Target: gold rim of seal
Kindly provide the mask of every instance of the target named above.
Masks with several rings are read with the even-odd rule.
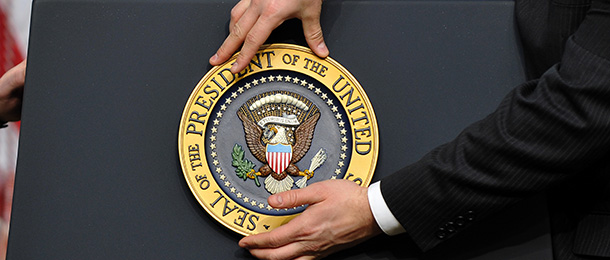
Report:
[[[369,186],[377,163],[379,148],[379,135],[376,118],[371,104],[364,90],[352,74],[332,58],[321,59],[310,50],[302,46],[287,44],[271,44],[262,46],[256,55],[267,53],[266,58],[269,66],[264,67],[250,66],[238,74],[233,74],[236,78],[231,82],[220,80],[221,74],[227,73],[238,54],[233,55],[228,61],[211,69],[198,83],[191,94],[182,113],[178,137],[178,147],[181,167],[188,186],[199,203],[216,221],[233,231],[246,236],[272,230],[286,223],[301,213],[280,216],[263,214],[250,210],[231,200],[212,176],[205,152],[206,132],[209,116],[203,118],[204,123],[189,121],[189,116],[194,110],[194,105],[197,98],[205,94],[207,98],[216,97],[215,102],[208,107],[210,113],[220,102],[220,98],[243,78],[263,71],[278,70],[295,71],[310,76],[324,85],[336,96],[349,118],[346,123],[350,125],[352,140],[351,160],[343,179],[352,180],[362,186]],[[363,143],[370,142],[368,152],[357,151],[357,142]],[[311,66],[303,66],[304,62],[311,65],[318,63],[315,69]],[[198,111],[201,115],[206,111]],[[294,56],[299,56],[298,61]]]

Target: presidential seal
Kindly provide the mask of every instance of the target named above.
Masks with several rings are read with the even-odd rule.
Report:
[[[372,107],[362,87],[348,71],[331,58],[321,59],[304,47],[284,44],[273,44],[262,47],[247,67],[241,73],[234,74],[229,71],[235,57],[225,63],[210,70],[196,86],[185,107],[181,120],[178,139],[180,161],[186,182],[202,207],[215,219],[230,229],[243,235],[254,234],[271,230],[289,221],[305,209],[306,205],[288,209],[276,209],[267,204],[267,198],[272,194],[305,187],[311,183],[331,179],[347,179],[366,187],[370,183],[378,157],[378,128]]]

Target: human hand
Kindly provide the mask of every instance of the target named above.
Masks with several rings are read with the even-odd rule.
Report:
[[[320,259],[334,252],[351,247],[381,233],[370,210],[367,194],[367,188],[346,180],[330,180],[312,184],[305,188],[296,190],[292,190],[270,196],[268,201],[271,206],[277,208],[290,208],[301,205],[309,204],[305,211],[288,223],[269,232],[245,237],[239,241],[239,246],[248,249],[252,255],[260,259]]]
[[[23,87],[25,79],[25,74],[26,62],[25,60],[20,63],[5,73],[0,79],[0,120],[9,121],[18,121],[21,117],[21,110],[23,91]]]
[[[260,47],[270,35],[272,31],[288,19],[297,18],[302,21],[305,37],[308,44],[315,54],[322,58],[328,57],[329,51],[325,44],[320,24],[320,17],[322,0],[242,0],[231,10],[230,33],[215,54],[209,60],[210,64],[216,66],[228,60],[231,56],[239,47],[243,43],[240,54],[231,68],[231,73],[237,73],[244,69],[248,64]]]

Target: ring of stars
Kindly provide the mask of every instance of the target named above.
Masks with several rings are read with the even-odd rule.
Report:
[[[313,92],[321,99],[325,101],[325,103],[333,113],[333,117],[337,120],[341,137],[341,143],[339,159],[336,163],[334,174],[330,179],[337,179],[342,172],[342,168],[346,166],[348,144],[347,131],[345,127],[345,123],[342,119],[342,115],[327,94],[313,84],[297,77],[277,75],[278,76],[272,76],[256,78],[240,87],[235,91],[231,92],[220,107],[220,111],[216,113],[216,118],[212,121],[213,125],[211,132],[209,148],[211,149],[210,155],[215,166],[215,172],[224,183],[223,184],[237,198],[242,200],[245,204],[249,204],[253,207],[257,207],[261,209],[280,211],[280,209],[276,209],[272,207],[265,202],[260,202],[246,196],[234,184],[227,180],[227,176],[221,172],[223,171],[219,164],[216,143],[218,131],[218,126],[228,106],[241,94],[245,92],[244,88],[247,90],[263,84],[267,82],[282,82],[294,84],[305,88]],[[290,209],[284,209],[285,212]],[[297,209],[298,207],[292,208]]]

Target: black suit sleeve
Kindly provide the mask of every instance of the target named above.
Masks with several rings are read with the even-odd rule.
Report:
[[[517,87],[505,97],[495,112],[468,127],[453,141],[437,148],[426,155],[419,161],[381,180],[381,191],[390,209],[419,247],[425,251],[450,238],[474,223],[522,199],[542,191],[558,183],[583,176],[582,167],[608,159],[610,146],[610,1],[594,2],[584,21],[575,34],[567,41],[561,62],[552,67],[537,80],[531,81]]]

